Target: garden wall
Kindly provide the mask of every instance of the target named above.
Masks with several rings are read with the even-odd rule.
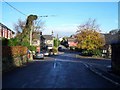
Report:
[[[27,47],[19,46],[10,46],[12,47],[7,46],[3,46],[2,49],[2,71],[5,72],[17,67],[23,66],[24,64],[28,62],[27,51]]]

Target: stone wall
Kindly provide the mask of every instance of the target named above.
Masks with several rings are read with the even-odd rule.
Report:
[[[2,71],[5,72],[9,71],[17,67],[20,67],[29,62],[29,61],[27,57],[27,55],[22,55],[24,56],[13,57],[15,58],[11,57],[6,57],[2,58]]]

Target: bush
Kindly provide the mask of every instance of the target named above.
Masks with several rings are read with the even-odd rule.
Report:
[[[20,41],[16,38],[12,38],[8,40],[8,46],[17,46],[18,45]]]
[[[83,50],[82,53],[83,56],[92,56],[93,54],[91,50]]]
[[[97,49],[92,51],[93,55],[98,56],[102,56],[102,50]]]
[[[57,53],[58,52],[57,48],[54,47],[53,49],[53,53]]]
[[[36,47],[34,46],[28,46],[28,49],[31,51],[36,51]]]
[[[2,58],[7,57],[15,57],[27,54],[27,47],[19,46],[10,46],[12,47],[8,46],[2,46]]]
[[[70,50],[75,50],[75,47],[74,46],[70,46]]]
[[[2,46],[8,46],[8,44],[9,40],[5,38],[2,38]]]
[[[94,56],[92,55],[97,56],[102,56],[102,50],[98,49],[94,50],[83,50],[82,53],[83,56]]]

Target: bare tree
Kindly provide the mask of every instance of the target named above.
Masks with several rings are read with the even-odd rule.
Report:
[[[100,32],[99,26],[100,25],[96,24],[96,19],[93,19],[89,18],[87,22],[84,23],[86,24],[79,25],[78,28],[77,32],[79,33],[80,32],[83,30],[91,30]]]
[[[26,21],[24,20],[18,19],[17,23],[14,24],[14,29],[16,32],[16,36],[20,35],[23,31],[25,27],[26,23]],[[31,32],[41,32],[39,31],[44,30],[45,24],[46,23],[41,20],[37,21],[39,20],[35,20],[33,23],[33,29],[32,27],[33,31]]]
[[[34,23],[33,30],[35,32],[39,32],[43,30],[44,30],[45,24],[46,23],[41,20],[38,21],[37,19]]]
[[[18,19],[17,23],[14,24],[14,29],[16,32],[16,34],[22,33],[23,30],[25,26],[26,22],[27,21],[23,21],[20,19]]]

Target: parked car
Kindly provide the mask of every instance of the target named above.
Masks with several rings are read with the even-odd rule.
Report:
[[[36,52],[35,56],[33,57],[39,59],[37,58],[41,59],[44,59],[44,53],[42,52]]]
[[[49,52],[45,52],[44,54],[45,56],[49,56]]]
[[[62,47],[58,47],[58,51],[62,51]]]

